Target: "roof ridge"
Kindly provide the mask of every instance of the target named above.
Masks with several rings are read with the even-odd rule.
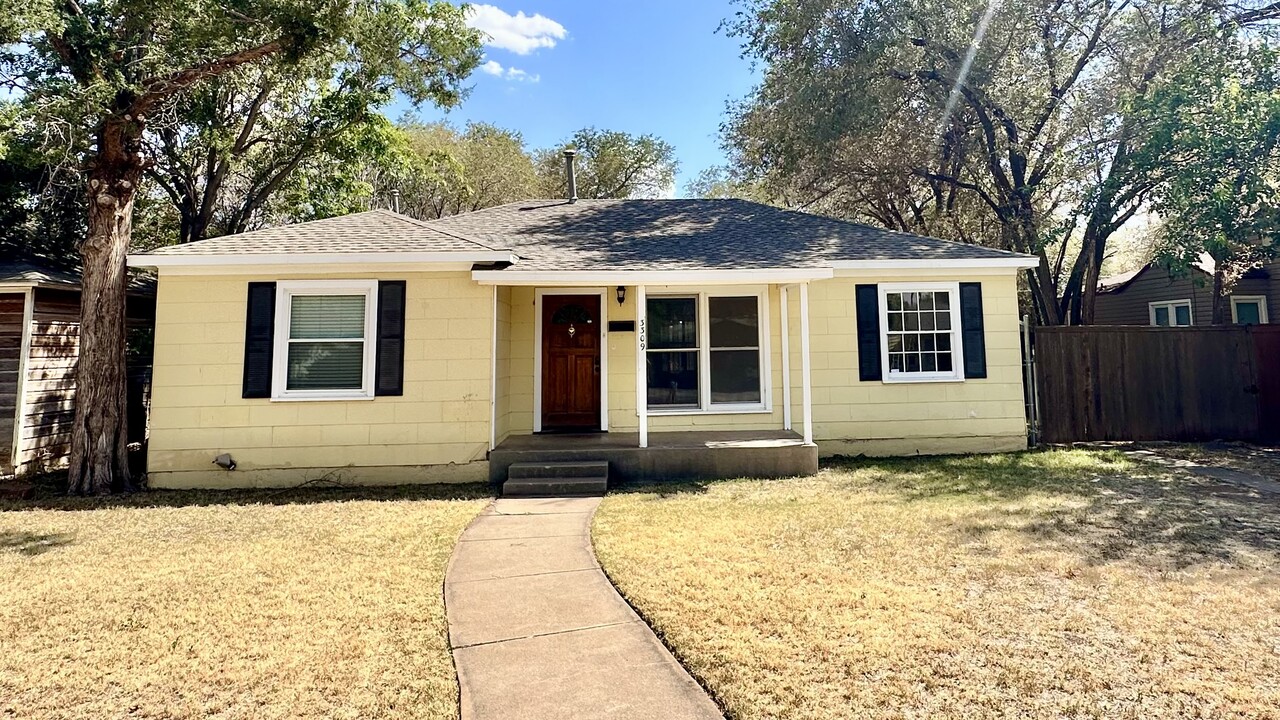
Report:
[[[496,248],[475,239],[444,230],[433,225],[428,221],[421,220],[413,217],[389,210],[382,210],[400,220],[406,221],[411,224],[427,229],[476,245],[481,248],[486,250],[495,251],[503,250],[505,248]]]

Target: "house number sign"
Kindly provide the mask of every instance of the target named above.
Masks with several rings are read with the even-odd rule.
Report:
[[[646,325],[646,318],[639,318],[638,331],[638,339],[640,352],[644,352],[647,348]]]

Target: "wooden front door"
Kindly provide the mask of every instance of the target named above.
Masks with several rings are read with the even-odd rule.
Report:
[[[544,295],[542,301],[542,430],[547,431],[592,431],[601,429],[600,298],[596,295]]]

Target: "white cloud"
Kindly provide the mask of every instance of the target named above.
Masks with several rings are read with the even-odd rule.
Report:
[[[488,60],[479,67],[481,71],[491,75],[513,81],[536,83],[540,81],[540,76],[515,67],[504,67],[496,61]]]
[[[471,6],[467,24],[487,35],[486,45],[524,55],[528,54],[539,48],[552,48],[567,35],[566,29],[559,23],[540,14],[528,15],[519,10],[514,16],[493,5],[478,4]]]

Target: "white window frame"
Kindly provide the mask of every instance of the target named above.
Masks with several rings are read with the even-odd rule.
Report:
[[[1230,295],[1232,319],[1233,324],[1239,324],[1237,309],[1237,302],[1252,303],[1257,303],[1259,308],[1259,324],[1269,324],[1269,319],[1267,309],[1267,300],[1266,296],[1258,295]]]
[[[964,353],[961,323],[959,282],[921,282],[917,283],[881,283],[878,287],[879,323],[882,382],[895,384],[902,383],[964,382]],[[891,293],[926,292],[936,292],[947,291],[950,296],[950,305],[952,348],[951,352],[953,369],[949,372],[909,372],[891,373],[889,359],[889,336],[887,295]]]
[[[1149,324],[1154,327],[1192,327],[1195,325],[1194,318],[1194,308],[1191,299],[1185,298],[1176,300],[1156,301],[1148,303],[1149,309]],[[1170,324],[1166,326],[1158,326],[1156,322],[1156,309],[1163,306],[1169,310]],[[1176,325],[1176,308],[1183,306],[1188,308],[1189,325]]]
[[[277,281],[277,287],[273,349],[272,400],[283,401],[314,400],[372,400],[375,394],[377,310],[378,280],[302,280],[296,281]],[[363,369],[362,386],[357,389],[325,389],[287,390],[288,352],[292,297],[314,295],[365,295],[365,307]]]
[[[646,295],[646,306],[649,299],[692,298],[696,300],[699,397],[699,406],[647,406],[648,416],[679,415],[702,415],[772,413],[772,384],[768,286],[735,287],[726,285],[713,290],[665,289],[648,289]],[[709,300],[713,297],[753,297],[757,298],[760,365],[761,401],[756,403],[711,403],[710,333]],[[668,351],[688,352],[694,349],[673,349]],[[645,348],[647,368],[647,355],[651,350]],[[647,378],[645,378],[646,390],[645,396],[647,401]],[[647,306],[643,312],[647,321]],[[652,352],[663,352],[668,350],[652,350]]]

